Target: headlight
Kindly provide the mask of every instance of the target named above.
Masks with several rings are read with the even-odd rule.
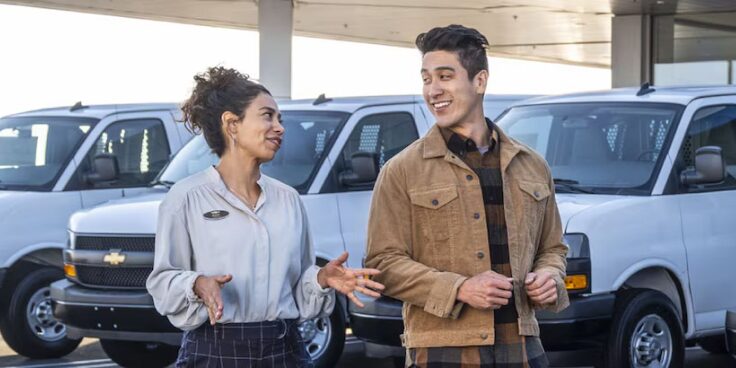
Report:
[[[583,234],[578,233],[574,234],[564,234],[564,240],[568,247],[566,276],[565,281],[566,288],[571,295],[590,292],[591,288],[591,276],[590,251],[587,237]]]
[[[587,237],[583,234],[564,234],[564,240],[568,247],[568,251],[567,258],[590,258],[590,252]]]

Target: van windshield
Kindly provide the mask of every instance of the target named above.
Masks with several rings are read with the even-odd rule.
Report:
[[[301,193],[306,193],[319,164],[331,145],[333,139],[337,130],[348,117],[349,113],[320,111],[282,111],[282,117],[285,130],[282,146],[272,161],[265,163],[261,166],[262,173],[285,183],[295,188]],[[174,158],[158,179],[159,183],[170,185],[183,178],[191,175],[219,162],[219,158],[211,151],[203,137],[199,135],[192,139]]]
[[[608,103],[575,103],[521,106],[510,109],[497,123],[505,132],[533,149],[546,159],[556,180],[556,191],[561,192],[642,195],[648,195],[651,191],[661,162],[665,156],[670,138],[683,107],[675,104],[643,103]]]
[[[87,134],[96,123],[97,119],[60,117],[13,117],[0,119],[0,189],[7,190],[35,190],[40,191],[51,190],[72,156]]]

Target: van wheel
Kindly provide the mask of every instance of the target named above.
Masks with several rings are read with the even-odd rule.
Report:
[[[49,284],[64,278],[62,271],[55,268],[45,267],[34,270],[26,275],[12,292],[5,315],[0,317],[0,332],[8,345],[19,354],[34,359],[45,359],[62,357],[72,352],[80,343],[82,339],[71,339],[66,336],[66,326],[58,321],[53,316]]]
[[[342,354],[345,342],[345,332],[346,328],[344,312],[340,302],[336,300],[334,310],[330,316],[307,320],[301,323],[298,328],[305,343],[306,349],[315,365],[315,367],[322,368],[334,367]]]
[[[103,350],[110,359],[117,364],[123,367],[158,368],[163,368],[175,362],[177,358],[179,347],[169,345],[164,343],[133,341],[113,340],[101,339],[100,342]]]
[[[712,354],[724,354],[728,352],[725,339],[725,335],[716,335],[702,338],[698,339],[698,345],[704,350]]]
[[[684,358],[684,338],[683,329],[676,309],[670,300],[662,293],[647,289],[632,289],[620,294],[616,303],[616,312],[613,319],[607,346],[604,353],[604,366],[613,368],[622,367],[629,367],[636,368],[645,367],[678,368],[683,366]]]

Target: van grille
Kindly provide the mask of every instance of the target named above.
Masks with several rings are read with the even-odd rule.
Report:
[[[107,265],[94,265],[76,264],[77,279],[80,283],[90,287],[136,289],[144,289],[146,280],[152,270],[152,266],[145,265],[140,267],[119,267]],[[155,236],[129,236],[125,237],[103,236],[76,236],[73,244],[74,250],[92,250],[108,252],[114,249],[123,252],[154,252]]]
[[[74,249],[87,250],[102,250],[107,251],[113,249],[119,249],[123,251],[134,252],[154,252],[155,237],[151,236],[135,237],[113,237],[91,236],[76,236],[74,243]]]
[[[76,265],[78,281],[85,285],[95,287],[112,287],[138,289],[145,288],[146,279],[152,271],[152,267],[131,267],[127,268],[119,267],[102,267],[82,265]]]

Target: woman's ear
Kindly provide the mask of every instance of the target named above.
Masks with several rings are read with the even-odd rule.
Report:
[[[237,115],[229,111],[225,111],[221,116],[221,122],[224,130],[226,134],[230,137],[236,136],[237,132],[239,119]]]

